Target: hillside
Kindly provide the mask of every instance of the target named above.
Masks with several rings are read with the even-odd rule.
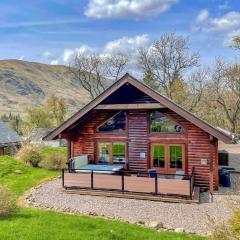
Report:
[[[75,82],[69,73],[66,66],[59,66],[16,60],[0,60],[0,111],[0,115],[11,112],[16,114],[17,113],[23,115],[27,107],[37,106],[41,104],[52,94],[65,98],[69,108],[69,114],[71,114],[84,105],[90,100],[85,90],[84,91],[76,80]]]

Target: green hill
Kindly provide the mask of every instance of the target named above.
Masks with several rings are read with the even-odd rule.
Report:
[[[58,65],[50,65],[32,62],[29,62],[17,60],[0,60],[0,109],[1,115],[5,113],[11,112],[15,114],[19,113],[19,114],[23,115],[25,111],[26,107],[40,105],[52,94],[65,98],[69,108],[69,114],[71,114],[84,105],[90,100],[86,91],[82,89],[78,82],[73,79],[66,66]]]

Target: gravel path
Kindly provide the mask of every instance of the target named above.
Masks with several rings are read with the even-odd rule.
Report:
[[[187,232],[202,234],[209,234],[212,229],[212,225],[211,221],[217,224],[226,221],[230,217],[232,210],[226,195],[214,195],[214,199],[213,203],[203,202],[200,204],[189,204],[169,203],[139,200],[118,198],[95,196],[91,196],[75,194],[69,194],[62,191],[60,179],[55,179],[33,189],[30,194],[26,197],[25,202],[27,206],[31,206],[52,209],[59,211],[71,212],[76,213],[91,215],[103,216],[107,218],[123,220],[132,223],[143,223],[148,226],[153,225],[153,222],[162,223],[164,228],[169,229],[178,229],[182,228]],[[210,215],[212,220],[208,219]],[[204,200],[206,197],[205,193]]]

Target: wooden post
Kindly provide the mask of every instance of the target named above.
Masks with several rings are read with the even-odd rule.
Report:
[[[91,172],[91,189],[93,189],[93,169]]]
[[[210,167],[209,165],[210,169],[210,193],[212,194],[214,190],[214,180],[213,165],[213,161],[214,149],[213,140],[213,136],[210,135]]]
[[[64,189],[64,169],[62,169],[62,186]]]
[[[158,194],[158,177],[156,172],[155,179],[155,194]]]
[[[69,139],[67,139],[67,151],[68,149],[67,154],[67,158],[69,159],[67,159],[68,161],[71,157],[71,140]]]
[[[122,192],[124,192],[124,171],[122,171]]]

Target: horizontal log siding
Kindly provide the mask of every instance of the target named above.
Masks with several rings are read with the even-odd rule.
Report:
[[[148,158],[149,154],[148,141],[148,115],[146,111],[129,111],[128,118],[128,151],[128,165],[131,170],[137,170],[141,169],[143,170],[148,168]],[[140,153],[142,152],[146,153],[145,154],[145,158],[140,158]]]
[[[2,147],[0,147],[0,156],[3,155],[4,155],[4,148]]]
[[[122,141],[124,138],[128,143],[128,162],[130,169],[134,170],[141,169],[147,169],[149,165],[150,154],[149,145],[151,142],[172,143],[182,143],[186,145],[186,172],[190,174],[193,166],[196,172],[195,180],[196,184],[202,187],[209,187],[210,169],[210,135],[196,126],[184,119],[182,117],[170,110],[166,110],[165,114],[183,126],[185,130],[184,134],[179,135],[177,134],[158,135],[149,133],[148,118],[148,111],[132,110],[128,112],[128,130],[127,135],[122,135],[96,134],[95,129],[103,122],[113,115],[113,113],[109,111],[98,110],[90,120],[79,128],[73,130],[77,136],[75,140],[72,140],[72,156],[76,156],[82,154],[88,154],[91,162],[95,161],[95,151],[96,141],[102,141],[99,139],[104,139],[104,141]],[[214,160],[214,188],[216,188],[218,184],[217,171],[217,149],[216,138],[214,145],[215,153],[213,154]],[[201,159],[207,159],[208,161],[206,166],[201,166]],[[140,156],[140,152],[146,152],[146,158],[141,160]]]
[[[190,122],[186,120],[177,114],[170,110],[168,110],[164,113],[184,127],[186,130],[185,136],[187,144],[186,149],[187,173],[190,174],[193,166],[195,169],[195,183],[201,187],[205,187],[209,188],[210,176],[210,144],[214,144],[213,160],[214,182],[214,189],[216,189],[218,185],[218,161],[216,151],[217,153],[217,148],[216,139],[214,139],[214,143],[210,143],[210,135]],[[205,166],[201,165],[201,159],[207,159],[207,165]]]
[[[112,116],[114,114],[110,111],[106,112],[101,111],[95,116],[85,124],[78,129],[75,129],[76,132],[77,130],[79,134],[77,135],[76,139],[72,140],[72,157],[77,156],[83,154],[87,154],[89,157],[89,161],[94,163],[95,159],[95,142],[96,128],[102,123]]]

